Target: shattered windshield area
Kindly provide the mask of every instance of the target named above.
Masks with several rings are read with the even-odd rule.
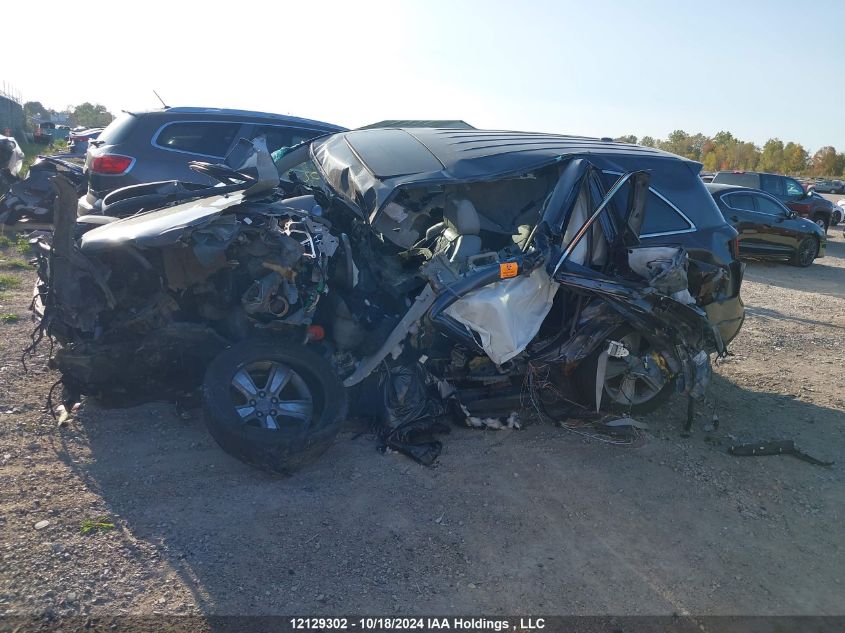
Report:
[[[302,183],[311,187],[322,187],[323,181],[315,164],[311,158],[308,144],[292,148],[284,147],[272,152],[272,159],[278,171],[280,179],[293,183]]]
[[[280,177],[291,181],[295,180],[312,187],[318,187],[322,186],[322,180],[316,167],[310,158],[302,162],[287,169],[283,174],[280,170]]]

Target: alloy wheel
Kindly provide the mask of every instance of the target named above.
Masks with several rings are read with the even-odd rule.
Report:
[[[609,358],[605,375],[605,395],[620,406],[635,406],[648,402],[660,393],[666,385],[667,380],[654,356],[650,345],[639,333],[633,332],[623,337],[621,341],[629,351],[629,356],[625,358]]]
[[[818,248],[817,242],[813,239],[805,239],[800,243],[798,256],[800,264],[803,266],[809,266],[814,260],[816,256]]]
[[[260,361],[245,365],[236,372],[231,381],[230,395],[236,412],[245,425],[274,430],[293,427],[304,428],[311,424],[314,413],[313,395],[304,379],[295,371],[283,363],[272,361]]]

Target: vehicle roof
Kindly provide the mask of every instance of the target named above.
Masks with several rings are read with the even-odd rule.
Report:
[[[247,117],[251,118],[273,120],[286,123],[317,126],[328,131],[341,132],[346,130],[346,128],[322,121],[287,115],[248,110],[202,107],[184,107],[180,106],[139,111],[128,112],[136,116],[165,116],[171,114],[210,116]]]
[[[723,174],[739,174],[762,175],[768,175],[794,179],[799,181],[799,179],[787,175],[770,172],[762,172],[750,170],[721,170],[716,172],[715,171],[716,175]]]
[[[704,183],[705,188],[713,195],[720,195],[727,192],[738,191],[760,194],[780,202],[777,197],[768,192],[756,188],[730,184],[712,183]]]
[[[463,120],[384,120],[368,125],[362,126],[357,129],[368,129],[389,127],[392,128],[417,128],[422,127],[441,128],[464,129],[477,129]]]
[[[433,165],[428,156],[439,161],[440,167],[459,180],[476,172],[518,171],[521,167],[532,168],[538,161],[558,158],[563,155],[603,153],[608,154],[632,154],[658,156],[678,160],[689,160],[653,148],[586,137],[529,132],[465,129],[431,128],[358,129],[342,135],[368,167],[388,167],[387,174],[384,169],[371,170],[378,178],[422,172],[418,167]],[[381,158],[388,154],[390,158],[389,166]]]
[[[574,156],[588,157],[602,169],[614,170],[622,173],[630,169],[620,166],[637,163],[636,169],[645,169],[657,162],[687,167],[687,173],[697,176],[702,164],[653,148],[586,137],[527,132],[467,129],[423,128],[383,128],[350,131],[314,140],[311,147],[331,186],[371,214],[379,210],[397,188],[411,185],[464,183],[525,174]]]

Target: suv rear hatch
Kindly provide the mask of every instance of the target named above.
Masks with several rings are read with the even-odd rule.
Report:
[[[86,155],[84,171],[88,179],[88,192],[79,202],[79,214],[100,212],[96,205],[105,195],[114,189],[138,183],[130,174],[135,161],[134,157],[121,152],[121,144],[142,124],[143,116],[125,113],[109,124],[96,140],[90,142]]]

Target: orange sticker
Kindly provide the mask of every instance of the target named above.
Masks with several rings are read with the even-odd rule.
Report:
[[[500,263],[500,278],[504,279],[516,277],[518,274],[518,264],[515,262]]]

